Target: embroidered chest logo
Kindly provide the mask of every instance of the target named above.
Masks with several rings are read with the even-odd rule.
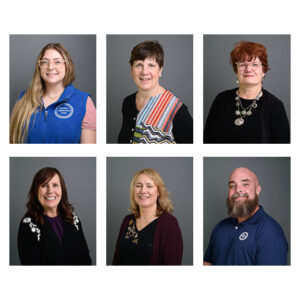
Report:
[[[248,232],[243,232],[241,235],[240,233],[239,240],[243,241],[243,240],[247,239],[248,235]]]
[[[73,106],[68,103],[63,103],[59,105],[58,105],[55,110],[55,116],[61,119],[66,119],[70,118],[73,114],[74,113],[74,109]]]

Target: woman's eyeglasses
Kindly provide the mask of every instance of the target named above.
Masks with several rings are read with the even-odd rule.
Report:
[[[65,62],[66,61],[61,59],[57,59],[52,61],[48,60],[38,60],[39,67],[42,69],[45,69],[49,68],[49,67],[51,63],[53,67],[57,69],[61,68],[64,64]]]
[[[243,70],[247,69],[248,65],[252,70],[258,70],[262,65],[261,63],[253,62],[247,62],[249,63],[243,62],[237,62],[237,67],[241,70]]]

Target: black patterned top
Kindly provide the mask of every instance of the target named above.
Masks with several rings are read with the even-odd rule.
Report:
[[[119,246],[120,260],[122,265],[148,265],[153,251],[153,240],[158,218],[154,220],[141,230],[140,231],[137,229],[136,222],[134,218],[132,218],[129,223],[127,229],[123,234],[121,238]]]

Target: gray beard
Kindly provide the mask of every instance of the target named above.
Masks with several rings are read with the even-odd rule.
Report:
[[[231,198],[227,198],[227,201],[228,215],[232,217],[232,218],[245,217],[250,217],[258,205],[258,195],[255,195],[254,199],[250,199],[247,193],[246,195],[245,193],[246,199],[243,203],[239,204],[239,203],[240,202],[235,200],[237,193],[235,193]]]

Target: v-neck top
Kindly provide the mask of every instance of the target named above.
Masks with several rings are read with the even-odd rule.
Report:
[[[156,227],[158,220],[158,218],[149,223],[148,225],[139,231],[137,228],[134,216],[130,221],[128,225],[127,230],[124,231],[120,241],[119,247],[120,257],[120,261],[122,265],[149,265],[153,250],[153,245],[154,235]]]

